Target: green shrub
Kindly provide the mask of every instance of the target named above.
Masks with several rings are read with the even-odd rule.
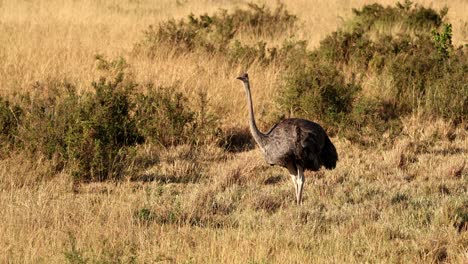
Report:
[[[468,116],[468,57],[465,50],[464,55],[451,57],[442,64],[434,68],[433,72],[429,72],[428,80],[426,86],[426,90],[424,98],[424,108],[426,112],[432,115],[441,117],[458,122],[466,121],[466,117]]]
[[[351,29],[354,30],[357,28],[361,28],[365,31],[370,30],[375,24],[379,24],[386,23],[384,24],[392,23],[396,21],[401,19],[400,13],[398,9],[389,7],[386,8],[379,4],[375,3],[370,5],[365,5],[361,10],[357,9],[353,9],[354,18],[347,22],[351,24]],[[399,9],[405,9],[402,5]]]
[[[289,13],[282,3],[272,10],[264,5],[260,6],[251,2],[246,10],[238,8],[231,12],[220,10],[212,15],[205,14],[198,16],[191,14],[187,19],[175,20],[169,20],[161,23],[157,26],[151,25],[144,32],[144,39],[135,45],[135,51],[153,57],[157,54],[165,53],[169,50],[176,52],[169,54],[194,53],[201,53],[205,56],[217,55],[226,57],[227,61],[232,64],[240,64],[247,67],[255,61],[265,65],[274,61],[279,62],[287,67],[291,57],[297,58],[294,51],[305,50],[304,41],[294,41],[288,40],[281,46],[268,45],[265,39],[275,37],[293,28],[298,18]],[[241,42],[239,36],[247,36],[259,41],[252,43]]]
[[[144,95],[136,92],[137,83],[123,73],[128,66],[123,59],[108,61],[99,55],[98,59],[98,68],[104,70],[103,75],[108,75],[92,83],[93,90],[79,95],[71,83],[57,81],[37,82],[31,92],[21,96],[18,103],[22,107],[14,106],[6,100],[0,99],[0,120],[2,127],[0,136],[11,140],[16,148],[32,153],[39,153],[62,164],[56,169],[69,168],[76,181],[92,181],[117,180],[122,176],[135,154],[134,146],[146,141],[166,146],[181,144],[193,144],[202,142],[217,131],[214,116],[208,112],[206,94],[200,93],[199,111],[194,111],[187,106],[187,99],[173,87],[155,88],[152,83],[147,86],[148,93]]]
[[[387,134],[390,140],[398,136],[402,129],[402,126],[398,115],[393,103],[378,99],[365,97],[361,95],[356,98],[353,104],[352,112],[348,114],[345,120],[340,124],[339,131],[340,136],[343,136],[352,141],[365,146],[368,145],[372,145],[382,141],[382,135]]]
[[[444,8],[440,13],[430,8],[426,8],[421,6],[419,6],[410,11],[405,21],[410,27],[415,28],[424,29],[428,29],[441,26],[442,20],[446,13]]]
[[[241,42],[236,40],[233,45],[229,48],[228,52],[228,56],[231,62],[236,62],[243,63],[249,65],[255,61],[264,62],[268,62],[271,58],[267,56],[269,52],[266,47],[266,43],[262,41],[258,42],[256,45],[252,46],[246,45],[242,45]]]
[[[247,10],[241,9],[237,9],[230,13],[225,10],[221,10],[212,15],[205,14],[198,17],[192,14],[188,16],[188,20],[170,20],[163,22],[157,26],[150,25],[148,29],[144,31],[144,40],[136,45],[137,50],[143,50],[152,57],[158,49],[166,48],[175,49],[179,52],[203,51],[211,53],[218,52],[224,53],[228,51],[233,44],[236,50],[240,45],[235,43],[235,37],[242,32],[242,34],[250,34],[259,37],[272,37],[294,26],[297,18],[287,12],[282,4],[272,11],[268,7],[250,3]]]
[[[393,82],[392,95],[400,116],[415,111],[420,111],[432,116],[436,116],[459,121],[468,115],[467,103],[468,97],[467,75],[468,67],[466,51],[460,49],[458,53],[441,55],[437,48],[431,43],[429,37],[413,42],[406,51],[399,53],[392,58],[388,59],[385,72],[390,77]]]
[[[425,96],[425,91],[427,86],[428,78],[432,78],[427,74],[435,73],[435,69],[437,66],[437,61],[435,57],[433,46],[427,43],[427,37],[422,40],[418,41],[414,44],[411,44],[407,51],[400,52],[388,61],[386,66],[387,70],[386,72],[393,81],[392,97],[393,97],[399,111],[401,115],[409,113],[418,108],[421,103],[421,99]]]
[[[453,226],[460,232],[464,231],[468,231],[468,201],[464,201],[462,204],[455,208],[451,214],[454,221]]]
[[[325,122],[329,125],[338,125],[352,110],[353,102],[357,93],[360,89],[360,86],[354,83],[347,83],[341,73],[331,65],[324,63],[312,63],[301,68],[296,68],[291,70],[286,78],[279,101],[282,109],[290,112],[295,115],[307,117]]]
[[[359,66],[361,70],[365,71],[374,54],[374,49],[373,44],[367,36],[365,36],[364,31],[358,29],[352,32],[348,32],[340,31],[334,32],[323,40],[318,51],[322,56],[330,61],[330,62],[338,64],[341,66],[345,66],[351,63],[354,65]]]
[[[221,130],[218,125],[219,123],[219,116],[216,114],[208,110],[209,106],[209,100],[208,95],[206,91],[200,91],[197,95],[198,99],[196,104],[193,108],[194,114],[194,118],[195,122],[191,134],[191,140],[187,143],[194,144],[202,144],[215,141],[219,142],[218,138],[221,134]]]
[[[57,158],[70,167],[76,180],[93,181],[100,181],[108,179],[117,179],[123,171],[123,163],[128,153],[127,147],[143,142],[143,138],[137,131],[135,119],[131,116],[134,106],[131,100],[131,94],[135,84],[124,81],[122,74],[118,74],[115,79],[109,81],[103,78],[93,83],[94,93],[89,93],[78,95],[74,86],[68,83],[52,82],[43,84],[37,83],[35,88],[41,91],[46,91],[46,96],[26,94],[23,98],[26,112],[22,128],[19,133],[21,140],[21,146],[26,150],[33,153],[38,152],[43,154],[50,158]]]
[[[362,134],[378,137],[388,131],[391,136],[401,130],[400,117],[417,112],[430,117],[440,117],[459,122],[465,120],[468,115],[468,57],[466,47],[454,48],[451,41],[452,33],[450,24],[442,24],[448,9],[438,11],[414,5],[408,1],[394,7],[384,7],[378,4],[367,5],[359,10],[354,10],[355,16],[348,21],[348,27],[334,32],[325,38],[316,50],[302,52],[302,59],[297,59],[283,76],[283,84],[278,101],[283,115],[298,116],[321,121],[329,128],[351,139],[362,142]],[[371,86],[361,90],[361,85],[367,84],[369,79],[378,80],[387,87]],[[390,28],[398,25],[402,26],[402,30],[397,34],[381,29]]]
[[[432,9],[419,6],[413,6],[409,0],[402,4],[398,3],[395,7],[384,7],[379,4],[366,5],[361,9],[353,9],[354,17],[347,22],[349,26],[332,33],[322,41],[319,50],[325,58],[341,66],[351,64],[355,66],[359,66],[359,70],[366,71],[372,60],[379,70],[383,67],[382,59],[385,57],[392,57],[400,53],[405,52],[408,46],[416,46],[422,44],[428,44],[427,37],[431,36],[431,30],[435,29],[441,26],[443,18],[448,10],[444,9],[439,12]],[[444,34],[433,33],[434,39],[439,38],[438,43],[444,47],[450,33],[446,30]],[[401,33],[397,34],[392,33],[392,28],[397,26],[400,28]],[[417,44],[413,43],[416,40]]]
[[[301,41],[289,39],[284,41],[280,47],[276,46],[268,47],[266,42],[260,41],[253,45],[242,44],[241,42],[236,40],[228,49],[226,54],[230,62],[234,64],[241,64],[247,67],[254,62],[257,62],[265,66],[273,62],[276,62],[284,68],[291,68],[301,63],[308,57],[310,52],[306,49],[307,43],[306,41]]]
[[[131,98],[133,90],[136,84],[129,82],[124,82],[123,75],[119,73],[114,80],[109,81],[102,77],[98,82],[93,82],[92,86],[95,90],[95,94],[87,94],[83,96],[82,100],[78,106],[78,113],[75,117],[74,124],[67,131],[65,140],[67,158],[76,162],[77,167],[76,176],[84,180],[100,181],[110,179],[118,179],[121,175],[123,171],[124,160],[129,153],[127,147],[143,142],[143,138],[138,132],[136,124],[136,120],[131,114],[135,107]]]
[[[22,117],[22,109],[17,105],[13,104],[6,100],[0,97],[0,136],[1,144],[5,144],[13,141],[15,138],[21,117]]]
[[[155,220],[155,213],[150,209],[146,207],[144,207],[138,210],[135,210],[134,214],[134,218],[138,221],[144,223],[149,223]]]
[[[395,7],[384,7],[379,4],[365,5],[361,10],[357,9],[353,9],[354,17],[347,22],[350,26],[332,33],[322,41],[319,50],[324,57],[337,64],[344,65],[352,64],[360,67],[359,70],[365,71],[371,61],[376,57],[380,58],[393,56],[406,51],[412,46],[418,48],[422,44],[422,48],[431,42],[426,39],[431,35],[431,30],[441,26],[442,20],[448,10],[444,9],[438,13],[432,9],[419,6],[414,7],[410,1],[407,1],[403,4],[398,3]],[[440,49],[446,49],[449,41],[451,45],[451,28],[449,27],[442,33],[433,32],[434,38]],[[381,28],[386,28],[390,29],[396,26],[403,27],[402,33],[395,35],[389,30],[381,30]],[[376,65],[382,68],[382,63]],[[412,43],[415,41],[419,43]]]
[[[224,19],[220,19],[218,23],[223,23],[226,21],[233,20],[233,28],[237,31],[246,31],[258,36],[262,35],[273,36],[286,30],[292,28],[297,20],[296,16],[289,13],[285,8],[284,4],[279,4],[273,11],[264,5],[260,6],[249,2],[247,10],[237,9],[230,16],[224,11]]]
[[[151,85],[149,85],[147,94],[143,94],[137,95],[136,100],[137,108],[135,113],[135,117],[138,121],[137,126],[142,135],[150,142],[156,143],[167,146],[190,142],[196,121],[194,112],[186,107],[187,100],[182,93],[174,91],[177,87],[161,87],[155,88]]]
[[[438,12],[430,8],[426,8],[421,6],[415,5],[410,1],[407,0],[403,3],[398,3],[393,7],[389,6],[385,7],[377,3],[369,5],[365,5],[362,9],[353,9],[354,17],[348,21],[351,31],[360,29],[366,32],[371,32],[380,28],[387,28],[389,29],[396,25],[401,26],[408,30],[427,30],[433,28],[439,27],[448,10],[445,8]]]
[[[441,60],[443,60],[449,58],[449,52],[453,49],[452,42],[452,25],[450,24],[444,24],[442,32],[438,32],[434,30],[432,32],[433,37],[434,41],[434,44],[438,52],[439,58]]]
[[[39,152],[51,159],[56,154],[65,157],[66,148],[65,137],[69,127],[73,125],[78,113],[77,109],[79,102],[75,87],[71,84],[65,81],[60,81],[51,80],[44,82],[36,82],[33,87],[32,92],[21,95],[20,102],[24,110],[24,115],[22,121],[22,125],[19,131],[19,142],[17,142],[18,147],[33,153]]]

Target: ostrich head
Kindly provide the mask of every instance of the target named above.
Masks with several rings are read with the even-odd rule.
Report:
[[[236,78],[244,82],[248,82],[249,80],[248,75],[247,73],[243,73],[243,74]]]

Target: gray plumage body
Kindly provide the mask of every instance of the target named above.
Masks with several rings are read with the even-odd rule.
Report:
[[[260,148],[267,163],[271,165],[278,165],[288,169],[294,184],[296,192],[296,200],[299,205],[302,201],[302,195],[304,180],[304,170],[318,171],[323,166],[328,169],[335,169],[338,156],[335,147],[324,130],[319,124],[303,119],[286,119],[273,126],[267,133],[261,133],[257,128],[254,116],[253,105],[251,96],[249,79],[246,73],[237,78],[243,82],[245,88],[249,110],[249,123],[252,136]]]
[[[268,164],[273,165],[277,165],[285,167],[292,163],[300,166],[306,170],[318,171],[322,165],[329,169],[335,169],[337,158],[336,150],[323,128],[319,124],[303,119],[285,119],[271,128],[262,138],[263,144],[262,152]]]

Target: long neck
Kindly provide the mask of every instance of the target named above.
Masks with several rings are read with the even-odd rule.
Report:
[[[263,141],[264,137],[265,139],[265,135],[260,132],[256,124],[254,116],[253,106],[249,82],[247,81],[248,82],[244,82],[244,87],[246,91],[248,104],[249,110],[249,118],[250,130],[253,137],[257,144],[258,144],[262,149],[264,144]]]

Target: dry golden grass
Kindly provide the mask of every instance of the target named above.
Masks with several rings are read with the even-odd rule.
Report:
[[[213,263],[346,263],[354,262],[421,263],[441,262],[468,263],[468,232],[458,230],[453,226],[456,208],[468,202],[468,136],[466,127],[453,128],[442,120],[423,121],[417,116],[403,120],[404,130],[394,145],[365,149],[338,138],[333,139],[339,152],[340,160],[336,169],[307,175],[304,205],[299,208],[294,205],[293,188],[284,170],[266,166],[256,150],[230,154],[213,144],[195,149],[184,146],[157,152],[150,146],[140,146],[140,154],[155,161],[147,166],[136,179],[132,175],[124,182],[74,185],[68,173],[54,174],[54,162],[44,158],[35,160],[18,153],[0,161],[0,263],[124,262]],[[212,112],[217,113],[224,128],[246,127],[247,112],[243,92],[235,76],[246,68],[233,68],[219,57],[207,59],[198,53],[179,56],[161,56],[154,59],[129,55],[147,26],[169,18],[181,18],[192,12],[197,14],[242,6],[245,1],[145,1],[66,1],[50,0],[28,1],[5,0],[0,2],[0,95],[10,96],[33,89],[34,82],[51,79],[68,80],[85,91],[99,75],[94,66],[94,55],[99,54],[112,58],[122,55],[132,66],[131,73],[140,84],[150,80],[166,86],[178,81],[189,99],[202,90],[207,91]],[[307,39],[312,48],[351,14],[351,9],[373,1],[302,1],[286,1],[287,9],[298,16],[301,22],[298,38]],[[274,107],[272,99],[279,81],[280,69],[274,65],[264,66],[254,64],[248,70],[252,77],[255,106],[260,125],[265,128],[269,111]],[[454,44],[468,43],[467,0],[443,1],[421,1],[415,2],[439,9],[445,5],[450,8],[448,16],[454,27]],[[274,6],[277,1],[260,1]],[[391,4],[395,2],[385,0],[378,3]]]
[[[406,130],[393,147],[382,149],[362,149],[343,140],[335,139],[340,158],[339,166],[333,171],[323,171],[315,175],[308,173],[304,205],[298,208],[294,203],[292,187],[283,170],[266,166],[256,150],[235,154],[227,154],[211,145],[198,150],[197,166],[187,166],[183,160],[192,155],[190,148],[180,147],[160,154],[164,162],[152,166],[162,166],[153,182],[126,181],[119,183],[82,184],[75,193],[70,178],[63,174],[44,180],[40,168],[49,166],[40,160],[37,164],[19,163],[18,156],[1,162],[1,182],[0,207],[3,213],[0,217],[1,262],[57,262],[87,260],[91,262],[153,262],[157,261],[206,263],[287,262],[358,262],[373,261],[413,263],[435,262],[439,259],[453,263],[462,263],[467,260],[468,234],[453,227],[453,210],[466,201],[468,168],[465,163],[467,159],[468,134],[462,128],[452,132],[455,137],[453,141],[446,138],[446,123],[437,121],[420,126],[415,119],[405,120]],[[181,177],[178,173],[200,173],[200,177],[190,182],[178,181]],[[166,173],[172,173],[174,178],[168,180]],[[25,183],[25,176],[31,178]]]

